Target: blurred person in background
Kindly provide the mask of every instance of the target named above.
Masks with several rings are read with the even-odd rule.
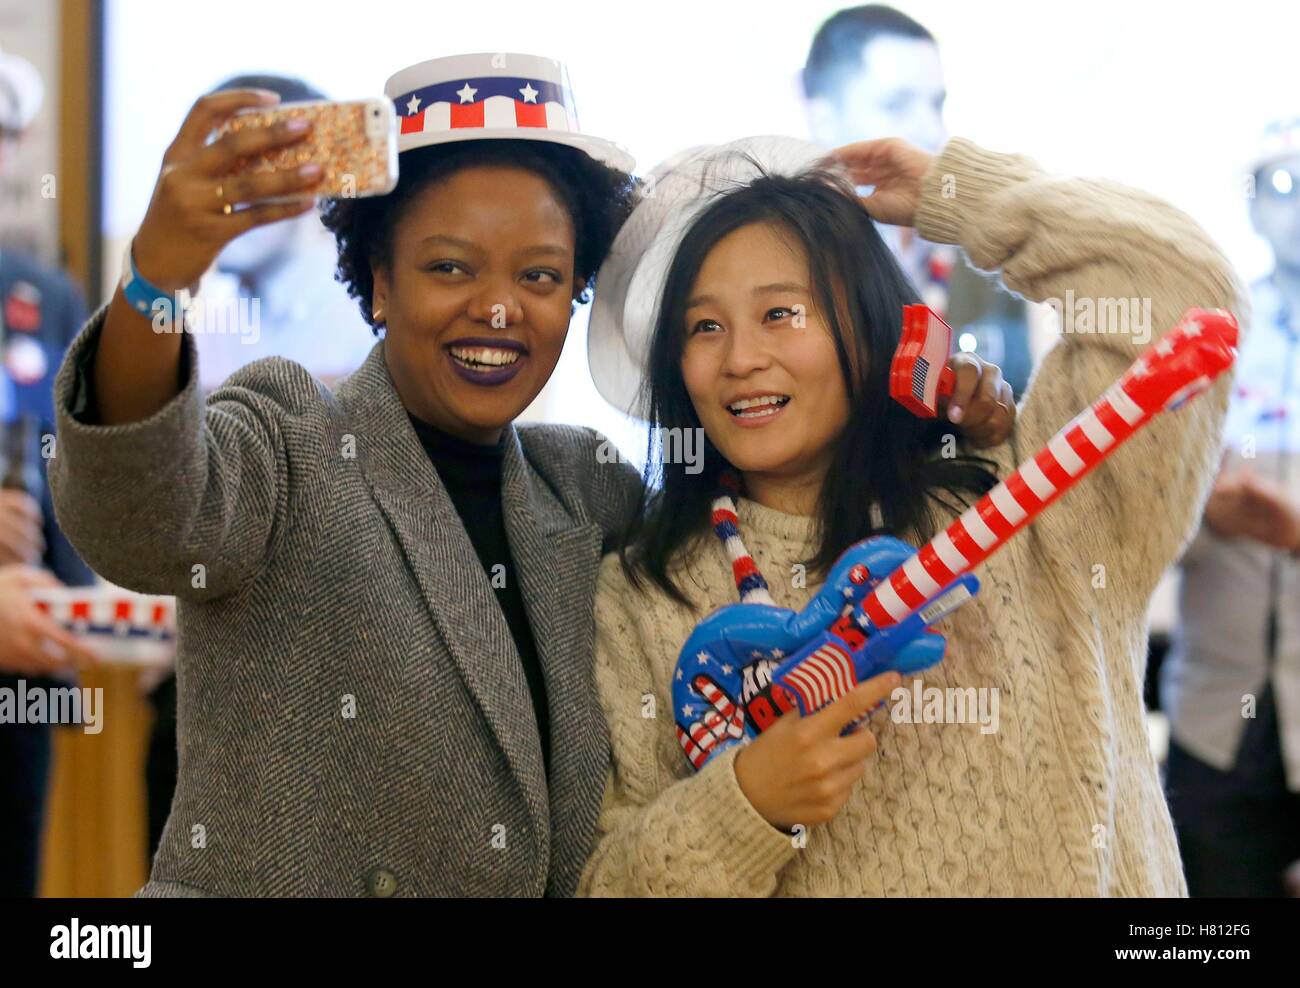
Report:
[[[225,245],[200,289],[208,314],[243,300],[256,301],[256,334],[237,335],[199,330],[195,335],[203,390],[212,390],[242,366],[262,357],[281,356],[301,364],[328,385],[361,365],[375,342],[348,291],[333,278],[337,255],[333,239],[321,222],[318,209],[280,222],[250,229]],[[148,695],[155,714],[146,766],[150,857],[156,851],[171,804],[177,777],[176,692],[175,675],[167,674]],[[324,94],[301,79],[271,74],[249,74],[232,77],[216,86],[211,93],[255,88],[275,92],[283,103],[326,99]]]
[[[302,364],[327,384],[358,368],[368,354],[374,340],[345,288],[333,278],[337,257],[334,242],[320,220],[319,211],[314,210],[284,222],[247,231],[224,247],[202,288],[204,302],[215,307],[224,301],[257,300],[258,333],[240,336],[216,332],[196,333],[204,389],[211,390],[242,366],[264,356],[281,356]],[[301,79],[271,74],[248,74],[231,77],[214,88],[213,93],[252,88],[276,92],[283,103],[322,100],[326,95]]]
[[[41,436],[53,433],[52,381],[66,346],[86,317],[83,298],[68,275],[9,248],[0,249],[0,584],[0,689],[17,690],[20,679],[30,688],[66,685],[52,678],[93,657],[75,639],[38,610],[28,594],[30,590],[93,582],[93,576],[58,530],[44,477]],[[51,755],[50,725],[42,723],[0,723],[0,897],[32,896],[36,893],[40,846]],[[0,176],[13,164],[22,135],[32,123],[44,98],[41,78],[31,63],[0,50]]]
[[[1171,726],[1166,785],[1192,896],[1257,897],[1285,895],[1288,867],[1300,857],[1300,475],[1294,464],[1300,441],[1300,223],[1300,121],[1299,117],[1270,126],[1251,166],[1254,193],[1249,207],[1254,228],[1273,248],[1274,270],[1252,286],[1253,325],[1237,362],[1235,390],[1225,425],[1225,460],[1205,508],[1202,528],[1182,559],[1181,619],[1161,675],[1162,704]],[[1300,876],[1293,868],[1288,890],[1297,895]]]
[[[821,26],[814,37],[801,76],[811,137],[826,147],[839,147],[860,140],[896,136],[934,155],[948,138],[943,113],[946,94],[942,63],[936,41],[925,27],[895,8],[874,4],[840,10]],[[950,323],[960,347],[1000,366],[1017,396],[1024,392],[1032,365],[1025,302],[1000,287],[995,277],[978,273],[953,246],[928,244],[911,229],[878,225],[879,231],[924,300]]]

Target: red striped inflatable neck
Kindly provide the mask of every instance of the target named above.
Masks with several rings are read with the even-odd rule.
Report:
[[[878,629],[901,621],[954,579],[982,563],[1162,410],[1176,408],[1205,389],[1234,362],[1238,322],[1227,310],[1189,309],[1178,324],[1150,347],[1100,399],[1064,427],[1046,445],[917,552],[863,599],[860,609]]]

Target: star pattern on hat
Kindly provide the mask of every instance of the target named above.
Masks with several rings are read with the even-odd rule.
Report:
[[[538,90],[534,89],[529,82],[519,90],[524,98],[524,102],[529,103],[536,103],[536,99],[538,94]]]
[[[477,92],[477,88],[470,86],[468,81],[457,93],[461,103],[469,103],[473,101]]]
[[[413,94],[410,100],[406,105],[406,108],[408,115],[414,115],[419,112],[419,106],[421,101],[418,95]]]

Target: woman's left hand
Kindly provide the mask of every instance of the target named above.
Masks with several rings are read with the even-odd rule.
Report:
[[[1003,378],[1000,368],[971,353],[959,352],[950,357],[948,365],[954,372],[956,380],[952,396],[946,399],[941,396],[938,402],[938,413],[960,428],[965,438],[972,446],[983,448],[999,445],[1008,439],[1015,424],[1016,410],[1012,388]]]
[[[831,153],[832,160],[844,166],[852,180],[857,186],[874,186],[874,192],[861,200],[869,215],[880,223],[912,227],[922,191],[922,179],[934,160],[933,155],[899,138],[885,138],[852,143],[841,147]]]
[[[899,138],[886,138],[853,143],[839,148],[830,156],[845,167],[855,184],[874,187],[872,194],[861,199],[863,206],[876,222],[912,227],[922,192],[922,179],[936,157]],[[996,446],[1008,439],[1015,422],[1016,412],[1012,390],[1003,379],[1000,368],[970,353],[957,353],[948,361],[957,378],[951,399],[940,398],[938,412],[959,427],[970,445],[982,448]]]

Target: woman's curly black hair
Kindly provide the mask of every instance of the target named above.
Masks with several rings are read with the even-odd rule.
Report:
[[[523,168],[543,178],[554,189],[570,215],[575,229],[575,274],[586,286],[575,298],[575,303],[589,301],[594,277],[635,203],[635,184],[629,176],[600,163],[575,148],[550,142],[506,139],[464,141],[404,151],[399,158],[399,180],[394,190],[385,196],[329,200],[322,209],[322,221],[335,237],[338,250],[337,278],[358,302],[363,317],[377,335],[378,328],[373,319],[373,286],[372,263],[383,265],[391,260],[392,232],[404,208],[421,189],[464,168],[487,165]]]

